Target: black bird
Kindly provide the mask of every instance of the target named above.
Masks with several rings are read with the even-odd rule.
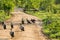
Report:
[[[35,19],[31,19],[31,20],[34,24],[36,20]]]
[[[3,28],[6,29],[6,24],[3,24]]]
[[[10,31],[10,35],[13,39],[14,36],[14,32],[12,31]]]
[[[26,19],[28,24],[31,24],[31,22],[27,19]]]
[[[24,20],[22,18],[22,24],[24,24]]]
[[[13,24],[11,22],[11,28],[13,28]]]
[[[21,31],[24,31],[24,28],[21,24],[20,27]]]

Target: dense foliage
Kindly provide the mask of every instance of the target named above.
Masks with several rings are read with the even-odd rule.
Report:
[[[52,16],[54,17],[51,16],[49,17],[47,17],[47,18],[43,20],[44,24],[43,27],[44,25],[43,31],[48,37],[52,39],[52,38],[56,39],[55,38],[59,39],[60,37],[60,21],[59,23],[60,19],[59,17],[56,17]],[[60,16],[59,14],[58,16]]]
[[[0,0],[0,23],[2,19],[3,22],[4,20],[10,18],[11,14],[10,16],[10,13],[14,7],[14,5],[15,5],[13,1],[11,0],[7,1],[9,0]]]

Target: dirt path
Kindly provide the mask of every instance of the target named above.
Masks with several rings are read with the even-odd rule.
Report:
[[[27,25],[23,25],[25,29],[25,31],[21,32],[20,28],[19,30],[19,25],[14,25],[14,29],[13,30],[15,33],[15,37],[11,39],[10,34],[9,36],[10,29],[10,25],[7,25],[7,29],[5,30],[3,30],[3,29],[0,24],[0,40],[2,39],[6,40],[4,39],[9,40],[47,40],[45,36],[42,34],[41,29],[42,27],[40,25],[34,24],[25,24]],[[32,18],[36,19],[37,21],[38,19],[38,18],[34,16],[26,14],[22,12],[14,12],[13,16],[14,15],[11,19],[10,19],[5,22],[12,22],[14,23],[19,22],[20,23],[22,18],[26,19],[26,18],[30,20]],[[25,19],[25,21],[26,21],[26,20]],[[6,23],[6,24],[7,24],[8,23]]]

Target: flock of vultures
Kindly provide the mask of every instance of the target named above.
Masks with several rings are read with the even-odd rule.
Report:
[[[11,25],[10,35],[12,39],[14,37],[14,31],[11,30],[14,28],[14,26],[13,23],[11,22],[10,26]],[[21,20],[20,27],[19,28],[21,31],[25,31],[24,28],[23,24],[25,24],[23,19]],[[31,24],[31,22],[33,23],[35,23],[36,20],[35,19],[28,20],[27,18],[26,21],[27,21],[27,24]],[[1,22],[2,25],[3,25],[3,29],[6,30],[7,28],[6,28],[6,25],[5,22]],[[30,21],[32,21],[30,22]]]

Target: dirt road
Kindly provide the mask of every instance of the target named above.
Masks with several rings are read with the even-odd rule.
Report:
[[[11,37],[9,33],[10,31],[10,26],[11,25],[7,24],[7,22],[10,22],[17,23],[15,22],[20,23],[22,18],[24,18],[24,19],[26,24],[26,20],[25,20],[26,18],[30,20],[32,18],[36,19],[37,21],[38,19],[38,18],[34,16],[26,14],[22,12],[13,12],[13,16],[11,17],[12,18],[6,21],[7,28],[5,31],[2,27],[2,25],[0,25],[0,40],[47,40],[45,36],[43,35],[41,31],[42,27],[40,25],[36,24],[27,24],[23,25],[25,29],[26,30],[21,32],[20,28],[19,30],[20,25],[14,25],[13,31],[15,32],[15,35],[14,33],[15,37],[11,39]]]

